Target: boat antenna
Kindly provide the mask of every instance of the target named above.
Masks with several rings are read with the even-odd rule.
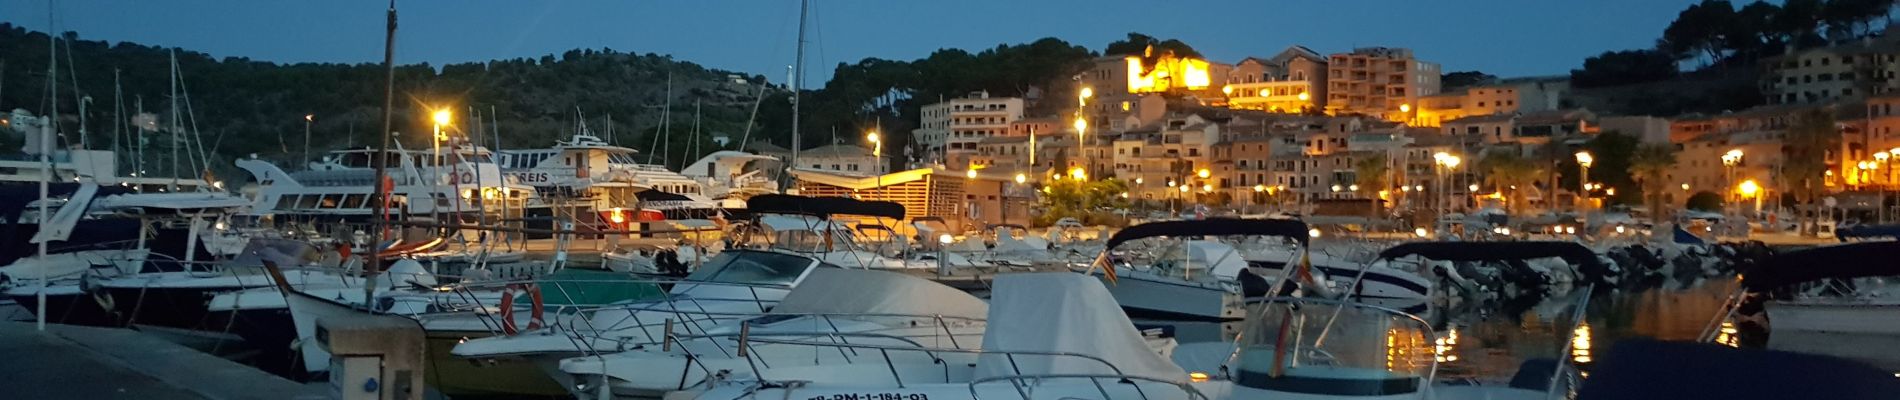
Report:
[[[50,96],[48,114],[49,118],[41,127],[38,151],[44,178],[39,179],[38,226],[43,229],[49,226],[49,182],[55,178],[51,154],[52,149],[51,142],[55,137],[55,130],[59,122],[57,107],[57,50],[56,37],[53,33],[53,18],[55,7],[48,7],[49,26],[49,56],[47,92]],[[48,274],[42,272],[37,280],[36,301],[36,331],[45,332]],[[37,258],[44,260],[48,255],[48,240],[37,240]]]
[[[372,305],[375,286],[368,281],[383,268],[379,252],[390,222],[388,218],[390,189],[387,165],[390,160],[388,153],[391,143],[393,119],[393,89],[394,73],[393,58],[397,19],[396,0],[390,0],[387,11],[385,51],[383,65],[385,72],[385,103],[382,110],[383,118],[383,129],[379,131],[380,143],[376,156],[374,185],[376,185],[374,200],[376,204],[375,227],[370,231],[369,250],[365,254],[370,259],[366,262],[364,292],[364,306]]]

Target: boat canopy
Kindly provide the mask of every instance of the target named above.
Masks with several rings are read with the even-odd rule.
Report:
[[[1199,220],[1188,220],[1153,222],[1129,227],[1112,235],[1105,244],[1104,249],[1112,249],[1120,244],[1142,238],[1168,236],[1264,235],[1292,238],[1304,246],[1308,240],[1308,227],[1303,221],[1284,219],[1256,219],[1211,218]]]
[[[692,199],[686,196],[678,194],[670,193],[655,189],[650,189],[637,192],[633,195],[639,200],[645,202],[685,201],[691,201]]]
[[[982,300],[963,291],[918,277],[892,272],[858,269],[825,268],[812,271],[801,283],[783,298],[771,312],[775,314],[884,314],[937,315],[973,319],[985,318],[990,306]]]
[[[1429,259],[1444,261],[1501,261],[1543,258],[1561,258],[1573,263],[1598,263],[1596,254],[1582,245],[1572,242],[1549,241],[1475,242],[1436,241],[1432,242],[1411,242],[1397,245],[1380,252],[1379,259],[1394,259],[1409,256],[1418,256]]]
[[[1109,375],[1117,373],[1098,361],[1076,356],[1006,355],[1008,351],[1027,352],[1055,352],[1085,355],[1111,363],[1121,374],[1170,381],[1183,380],[1187,375],[1182,368],[1157,354],[1150,348],[1100,280],[1083,274],[1058,272],[1054,273],[1019,273],[998,275],[995,281],[982,347],[987,353],[979,356],[975,378],[1030,375],[1079,374]]]
[[[251,205],[251,200],[221,192],[207,192],[201,193],[181,192],[179,193],[142,193],[113,195],[99,198],[93,202],[92,208],[96,210],[106,210],[111,211],[137,209],[146,212],[164,211],[173,213],[219,209],[232,209],[245,207]]]
[[[886,201],[865,201],[842,197],[813,197],[773,194],[764,194],[747,199],[748,210],[755,214],[773,213],[786,214],[801,214],[825,216],[832,215],[854,215],[880,217],[903,220],[906,212],[902,204]]]
[[[1881,241],[1877,242],[1860,242],[1811,248],[1778,254],[1743,272],[1743,287],[1748,290],[1759,291],[1800,283],[1825,279],[1882,276],[1900,276],[1900,259],[1893,256],[1900,253],[1900,242]]]

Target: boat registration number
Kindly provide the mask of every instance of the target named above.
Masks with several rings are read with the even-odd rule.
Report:
[[[923,393],[894,393],[887,392],[883,393],[846,393],[826,395],[822,395],[810,397],[806,400],[928,400],[927,394]]]

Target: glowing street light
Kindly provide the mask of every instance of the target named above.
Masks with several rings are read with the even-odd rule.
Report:
[[[1021,184],[1026,183],[1026,174],[1018,173],[1014,178],[1016,183]]]
[[[1260,192],[1264,192],[1266,189],[1264,185],[1262,185],[1256,184],[1258,185],[1254,185],[1253,190],[1258,193]]]
[[[975,179],[977,176],[977,172],[975,169],[971,169],[966,171],[966,177],[970,179]]]
[[[1069,170],[1070,175],[1077,181],[1084,181],[1087,179],[1087,175],[1085,169],[1081,167],[1076,167]]]
[[[1593,163],[1594,159],[1592,154],[1586,151],[1583,151],[1575,153],[1575,157],[1579,164],[1585,168],[1589,168],[1592,163]]]
[[[1197,170],[1197,176],[1203,179],[1209,178],[1211,175],[1211,170],[1204,168]]]
[[[1204,184],[1202,187],[1202,191],[1205,192],[1210,192],[1213,190],[1213,186],[1210,184]]]
[[[1311,96],[1306,92],[1302,92],[1297,95],[1298,99],[1303,102],[1308,101],[1310,100]]]
[[[1399,107],[1399,111],[1403,113],[1407,113],[1411,112],[1412,108],[1412,107],[1409,103],[1407,104],[1401,104]]]
[[[1745,197],[1754,197],[1761,189],[1758,183],[1751,179],[1744,181],[1738,185],[1738,191]]]
[[[434,112],[432,116],[434,123],[438,125],[449,125],[451,121],[452,115],[448,109],[441,109]]]

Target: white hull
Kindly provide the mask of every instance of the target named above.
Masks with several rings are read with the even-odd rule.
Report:
[[[1239,295],[1226,289],[1222,283],[1210,282],[1189,282],[1124,270],[1116,282],[1107,286],[1110,293],[1123,308],[1139,313],[1160,314],[1157,316],[1179,316],[1197,318],[1220,319],[1243,318]]]

